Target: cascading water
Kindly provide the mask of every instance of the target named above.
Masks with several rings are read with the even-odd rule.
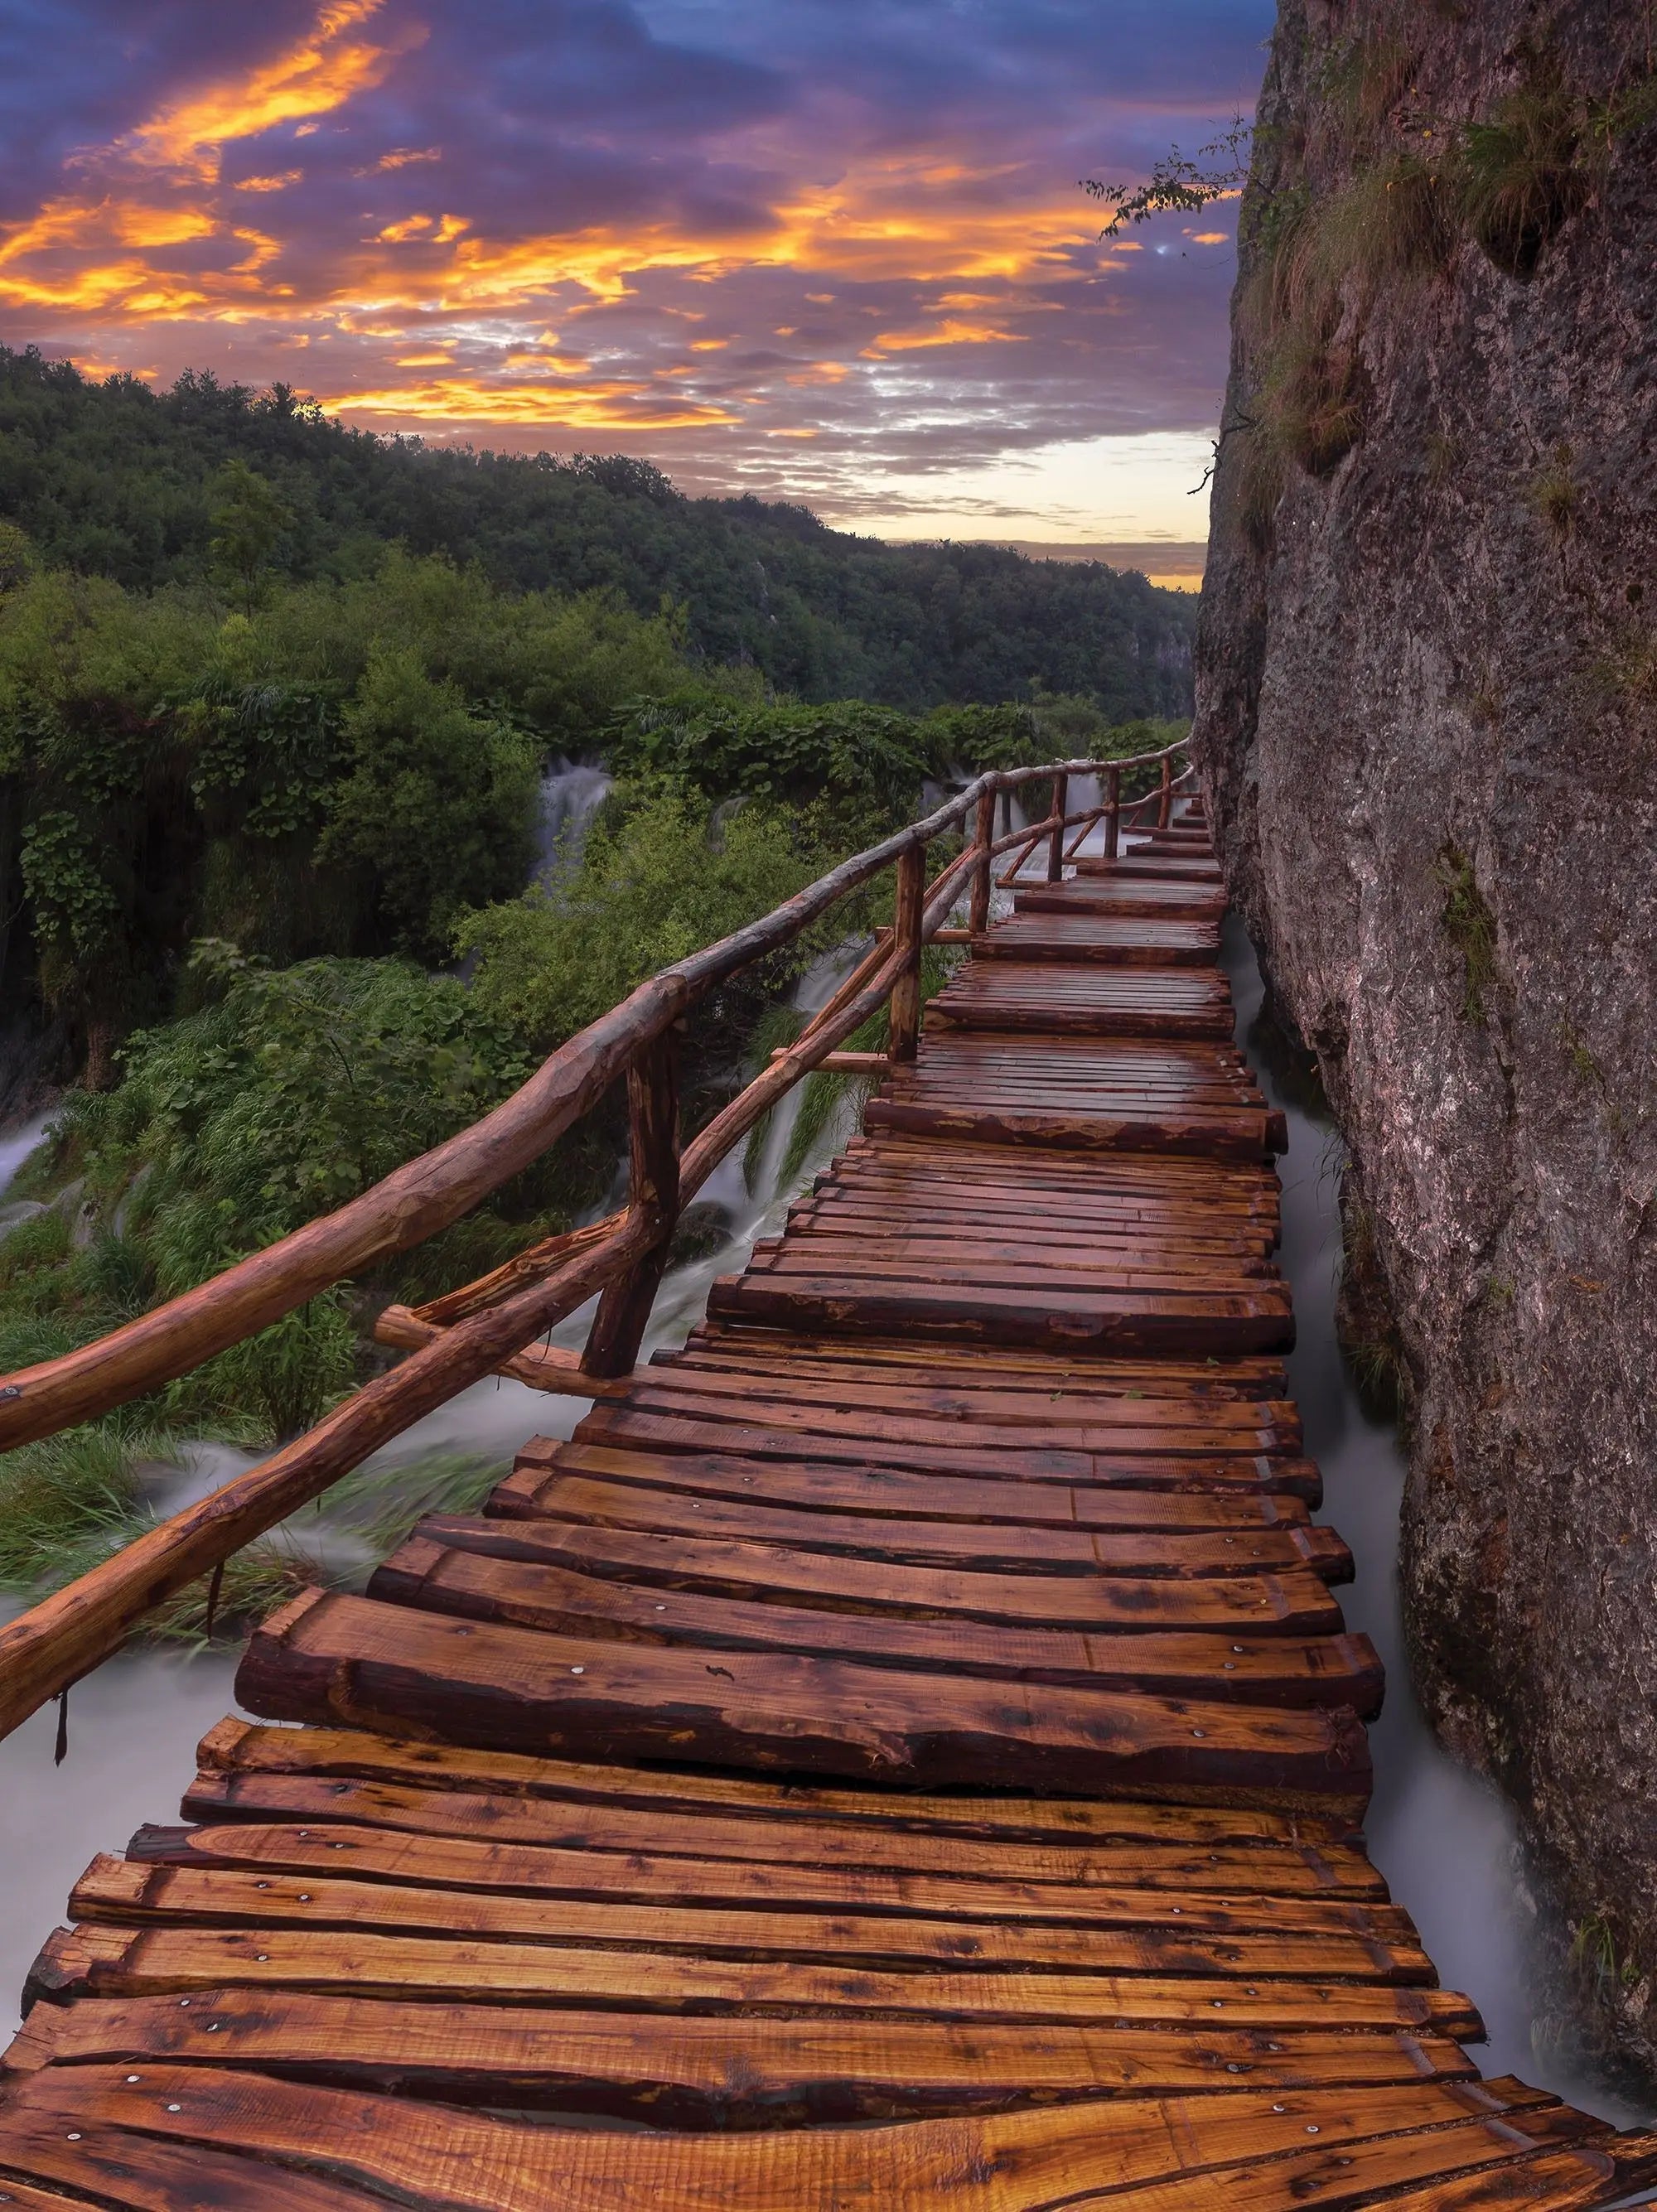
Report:
[[[39,1201],[15,1199],[10,1194],[10,1187],[21,1167],[42,1141],[54,1109],[50,1109],[0,1135],[0,1234],[44,1210]]]
[[[545,770],[542,784],[537,844],[537,861],[532,880],[549,889],[579,865],[591,819],[613,787],[614,780],[604,769],[589,764],[574,763],[562,757]]]

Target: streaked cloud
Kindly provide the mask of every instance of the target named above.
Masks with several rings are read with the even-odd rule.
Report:
[[[43,96],[0,94],[0,335],[111,367],[210,367],[246,381],[296,380],[354,420],[501,445],[604,446],[651,455],[689,487],[807,497],[835,518],[968,535],[1162,535],[1066,507],[1039,455],[1074,455],[1093,441],[1199,442],[1217,412],[1231,246],[1225,214],[1103,245],[1080,175],[1140,173],[1172,138],[1188,144],[1252,96],[1269,0],[1131,0],[1106,15],[1088,0],[273,0],[261,11],[215,9],[203,0],[41,0],[13,42]],[[1006,495],[944,491],[1001,471]]]

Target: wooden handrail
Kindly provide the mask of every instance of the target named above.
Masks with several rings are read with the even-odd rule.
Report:
[[[455,1394],[492,1371],[595,1396],[614,1395],[636,1357],[678,1210],[764,1114],[882,1006],[892,1001],[892,1056],[901,1057],[919,1019],[919,957],[969,885],[973,915],[987,915],[989,873],[999,852],[1048,840],[1062,862],[1064,830],[1107,817],[1115,841],[1121,769],[1161,763],[1168,771],[1154,793],[1165,821],[1171,794],[1193,773],[1170,774],[1183,741],[1162,751],[1115,763],[1071,762],[982,775],[924,819],[840,866],[765,918],[655,976],[549,1057],[535,1076],[494,1112],[342,1208],[94,1344],[15,1376],[0,1389],[0,1449],[57,1431],[185,1372],[337,1280],[430,1236],[524,1168],[624,1074],[628,1078],[633,1193],[622,1213],[536,1245],[483,1278],[418,1310],[388,1309],[379,1334],[411,1355],[364,1386],[310,1431],[0,1629],[0,1736],[112,1654],[144,1613],[295,1510]],[[702,993],[792,940],[835,902],[895,861],[901,885],[896,921],[802,1033],[679,1153],[671,1063],[675,1028]],[[1031,829],[991,838],[997,794],[1038,779],[1053,782],[1054,811]],[[585,1355],[533,1348],[535,1340],[598,1291],[601,1313]],[[927,884],[925,847],[973,813],[974,838]],[[1109,800],[1072,816],[1064,811],[1069,777],[1101,772],[1108,776]]]

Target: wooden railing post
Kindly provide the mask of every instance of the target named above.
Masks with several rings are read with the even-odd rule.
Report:
[[[602,1292],[581,1363],[583,1370],[598,1378],[628,1373],[634,1364],[665,1267],[679,1210],[680,1155],[677,1069],[677,1025],[643,1047],[628,1067],[630,1189],[628,1212],[646,1216],[652,1238],[644,1255]]]
[[[1160,794],[1157,817],[1158,830],[1166,830],[1170,824],[1172,803],[1172,773],[1170,758],[1165,757],[1162,762]]]
[[[1108,800],[1104,851],[1107,860],[1115,861],[1120,856],[1120,806],[1121,773],[1120,769],[1112,767],[1108,775]]]
[[[995,821],[997,808],[997,788],[992,781],[980,794],[977,805],[973,839],[980,854],[973,873],[968,927],[973,934],[980,934],[988,928],[992,873],[992,848],[995,841]]]
[[[897,864],[894,949],[902,956],[902,964],[890,996],[889,1056],[895,1062],[913,1060],[917,1055],[920,1012],[920,968],[926,871],[925,846],[918,842],[901,854]]]
[[[1050,836],[1047,864],[1046,878],[1049,884],[1062,881],[1065,817],[1067,812],[1069,777],[1061,774],[1053,781],[1052,812],[1054,818],[1054,826]]]

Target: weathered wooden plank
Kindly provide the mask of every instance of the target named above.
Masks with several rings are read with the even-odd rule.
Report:
[[[525,1450],[512,1474],[492,1492],[488,1510],[493,1515],[569,1514],[568,1478],[575,1477],[654,1495],[662,1511],[681,1511],[684,1498],[751,1498],[757,1493],[786,1502],[793,1511],[1011,1526],[1026,1529],[1237,1531],[1304,1528],[1308,1513],[1302,1499],[1278,1495],[1120,1491],[950,1476],[800,1461],[770,1473],[756,1472],[753,1462],[732,1455],[634,1452],[582,1443],[554,1443],[544,1451]]]
[[[1475,2070],[1454,2041],[1429,2033],[1187,2032],[848,2019],[721,2019],[497,2008],[228,1989],[182,2012],[171,1996],[38,2006],[5,2057],[9,2069],[164,2061],[233,2065],[401,2095],[630,2115],[661,2126],[769,2127],[1005,2109],[1049,2100],[1248,2087],[1260,2092],[1472,2078]]]
[[[900,1130],[947,1140],[957,1138],[1059,1148],[1082,1147],[1250,1160],[1287,1150],[1286,1129],[1282,1115],[1259,1109],[1171,1109],[1164,1113],[1093,1115],[1079,1109],[1071,1112],[926,1104],[883,1094],[867,1101],[865,1121],[870,1128]]]
[[[530,1843],[370,1826],[344,1819],[274,1822],[245,1819],[212,1826],[141,1828],[123,1860],[100,1856],[77,1887],[76,1911],[85,1917],[138,1920],[155,1869],[237,1869],[297,1876],[289,1891],[315,1893],[316,1879],[409,1885],[431,1893],[471,1892],[453,1908],[463,1914],[489,1892],[520,1893],[541,1915],[549,1899],[722,1909],[748,1913],[851,1912],[955,1923],[1005,1923],[1017,1943],[1031,1941],[1043,1930],[1116,1923],[1162,1929],[1219,1905],[1259,1928],[1269,1922],[1361,1935],[1377,1931],[1402,1946],[1415,1943],[1408,1921],[1387,1905],[1373,1879],[1359,1895],[1319,1877],[1320,1868],[1264,1847],[1234,1842],[1217,1849],[1119,1844],[1092,1854],[1088,1881],[1037,1881],[927,1864],[813,1863],[809,1837],[803,1863],[764,1863],[705,1848],[695,1826],[670,1814],[644,1848],[622,1850],[609,1824],[577,1824],[581,1833],[598,1832],[604,1848],[543,1840]],[[267,1891],[229,1904],[257,1920]],[[995,1928],[979,1926],[975,1939],[995,1944]],[[198,1897],[189,1908],[197,1917],[209,1917]]]
[[[1357,1808],[1368,1799],[1370,1765],[1362,1726],[1348,1713],[1188,1704],[1112,1692],[967,1681],[808,1659],[727,1652],[716,1662],[695,1653],[580,1640],[424,1615],[404,1607],[307,1591],[255,1632],[237,1676],[239,1702],[264,1717],[377,1725],[487,1747],[560,1752],[604,1746],[608,1756],[729,1763],[742,1767],[877,1777],[908,1785],[1172,1791],[1197,1800],[1231,1791],[1256,1802]],[[1262,1589],[1260,1626],[1272,1607],[1272,1593]]]
[[[983,1625],[1127,1632],[1144,1627],[1205,1631],[1246,1638],[1266,1633],[1326,1634],[1339,1631],[1341,1616],[1321,1577],[1302,1564],[1188,1573],[1099,1571],[1096,1573],[982,1572],[950,1566],[900,1564],[890,1543],[880,1557],[848,1556],[826,1544],[812,1548],[675,1534],[671,1545],[650,1531],[542,1521],[496,1523],[457,1516],[435,1522],[428,1539],[505,1561],[547,1565],[650,1589],[683,1591],[893,1618],[951,1620]],[[1158,1538],[1165,1558],[1211,1540]],[[1135,1540],[1096,1536],[1088,1540],[1102,1547]]]
[[[877,1911],[856,1880],[817,1877],[828,1896],[774,1900],[718,1895],[713,1876],[731,1889],[731,1863],[656,1859],[634,1870],[610,1861],[609,1887],[562,1854],[544,1853],[547,1889],[530,1897],[497,1888],[423,1887],[411,1879],[382,1879],[372,1852],[330,1838],[331,1872],[258,1873],[214,1864],[157,1864],[100,1858],[80,1879],[70,1908],[81,1922],[312,1930],[652,1950],[737,1960],[859,1960],[891,1969],[1290,1975],[1312,1972],[1419,1984],[1434,1978],[1411,1923],[1397,1908],[1310,1898],[1197,1895],[1173,1906],[1166,1892],[1127,1889],[1089,1893],[1071,1918],[1023,1919],[1017,1898],[981,1899],[977,1914],[948,1914],[942,1901]],[[361,1867],[375,1879],[343,1879]],[[395,1856],[380,1838],[378,1857]]]
[[[826,1856],[810,1834],[793,1833],[803,1856],[770,1863],[736,1854],[725,1830],[711,1838],[683,1812],[665,1814],[640,1849],[627,1849],[613,1821],[577,1821],[574,1839],[524,1841],[365,1825],[349,1817],[263,1822],[245,1815],[215,1826],[141,1828],[129,1844],[127,1858],[94,1863],[112,1901],[102,1917],[137,1917],[137,1888],[149,1867],[230,1867],[310,1877],[408,1883],[434,1890],[517,1891],[540,1901],[553,1896],[796,1911],[839,1910],[1011,1923],[1018,1930],[1110,1920],[1114,1899],[1128,1898],[1138,1923],[1166,1926],[1214,1899],[1242,1901],[1235,1910],[1305,1916],[1312,1905],[1336,1905],[1345,1932],[1375,1927],[1414,1941],[1406,1922],[1387,1917],[1383,1887],[1361,1862],[1345,1881],[1347,1854],[1332,1867],[1323,1855],[1234,1840],[1211,1850],[1165,1841],[1099,1846],[1088,1856],[1088,1880],[1029,1879],[1029,1852],[1008,1871],[998,1865],[959,1867],[912,1847],[909,1862]],[[84,1875],[77,1909],[100,1917]],[[775,1828],[748,1829],[750,1844],[775,1840]],[[1341,1918],[1354,1905],[1363,1908],[1360,1919]]]
[[[931,1444],[960,1443],[962,1418],[970,1418],[972,1437],[987,1450],[1029,1448],[1032,1425],[1051,1445],[1090,1451],[1156,1451],[1170,1448],[1226,1452],[1296,1451],[1303,1438],[1297,1411],[1288,1402],[1260,1398],[1226,1401],[1157,1398],[1147,1391],[1096,1395],[1055,1376],[1040,1401],[1006,1407],[961,1401],[933,1407],[904,1406],[885,1393],[871,1400],[790,1386],[786,1377],[707,1381],[671,1367],[642,1373],[624,1405],[597,1406],[579,1426],[580,1440],[653,1413],[793,1428],[805,1434],[855,1435]]]
[[[1083,1449],[1071,1439],[1051,1449],[1036,1446],[1027,1437],[998,1443],[974,1430],[970,1444],[962,1435],[936,1443],[813,1430],[806,1443],[798,1429],[771,1425],[771,1408],[766,1407],[766,1426],[679,1413],[636,1413],[629,1408],[597,1408],[579,1425],[577,1437],[659,1450],[744,1455],[758,1465],[775,1459],[794,1463],[804,1447],[816,1463],[875,1466],[976,1477],[988,1472],[1027,1481],[1183,1490],[1187,1487],[1279,1491],[1318,1504],[1322,1480],[1314,1462],[1241,1449],[1242,1440],[1125,1431],[1111,1439],[1114,1449]]]
[[[244,1930],[155,1925],[136,1929],[90,1922],[51,1936],[31,1972],[25,2002],[213,1990],[227,1984],[393,1997],[420,1995],[463,2002],[562,2004],[638,2010],[871,2014],[1008,2021],[1099,2023],[1136,2014],[1121,1993],[1145,1981],[1174,1984],[1187,1978],[1198,1996],[1181,2017],[1221,2012],[1229,2024],[1290,2024],[1309,2009],[1301,1992],[1319,1974],[1337,1978],[1317,1986],[1320,2019],[1341,2023],[1366,1984],[1413,1996],[1434,2018],[1433,1992],[1417,1958],[1327,1937],[1174,1939],[1094,1934],[1094,1971],[883,1966],[865,1960],[731,1957],[641,1949],[264,1924]],[[1160,2015],[1169,2000],[1148,2000]]]
[[[1379,1659],[1366,1638],[1345,1635],[1296,1639],[1274,1636],[1232,1643],[1226,1637],[1152,1629],[1116,1635],[1041,1629],[978,1628],[964,1644],[958,1626],[947,1620],[903,1619],[671,1590],[668,1595],[539,1565],[525,1565],[447,1549],[416,1537],[398,1550],[375,1571],[368,1595],[388,1601],[564,1634],[721,1650],[775,1650],[895,1668],[914,1668],[956,1674],[1275,1705],[1347,1706],[1364,1719],[1379,1711],[1383,1686]]]
[[[1266,1285],[1244,1294],[1071,1294],[981,1290],[970,1285],[882,1290],[831,1275],[792,1277],[781,1283],[747,1275],[717,1279],[709,1291],[709,1310],[725,1316],[776,1322],[800,1321],[809,1327],[886,1334],[895,1327],[975,1340],[992,1332],[1012,1342],[1083,1346],[1132,1352],[1179,1351],[1223,1356],[1236,1351],[1289,1349],[1294,1342],[1294,1324],[1287,1293]]]
[[[13,2098],[23,2125],[76,2131],[102,2148],[114,2136],[212,2154],[227,2149],[346,2188],[371,2188],[382,2201],[492,2212],[613,2212],[616,2203],[659,2202],[683,2212],[768,2212],[864,2201],[890,2212],[929,2212],[944,2197],[967,2212],[1033,2212],[1056,2199],[1117,2191],[1126,2212],[1190,2202],[1193,2178],[1202,2175],[1210,2201],[1251,2212],[1354,2206],[1390,2188],[1504,2164],[1605,2132],[1551,2100],[1463,2081],[1293,2091],[1270,2099],[1257,2090],[1120,2100],[1106,2127],[1091,2100],[1029,2111],[916,2121],[905,2125],[716,2136],[559,2130],[240,2070],[151,2063],[132,2083],[119,2066],[46,2067],[19,2080]],[[64,2142],[64,2168],[81,2171],[81,2146]]]
[[[1244,1842],[1268,1851],[1292,1872],[1303,1860],[1320,1884],[1382,1893],[1348,1826],[1306,1814],[1288,1815],[1232,1805],[1212,1808],[1137,1801],[925,1795],[581,1763],[397,1739],[349,1729],[271,1728],[232,1716],[216,1724],[199,1745],[200,1790],[222,1780],[233,1793],[258,1786],[257,1778],[289,1778],[311,1789],[322,1776],[413,1786],[390,1792],[394,1801],[430,1805],[474,1826],[452,1832],[490,1833],[501,1814],[568,1823],[571,1805],[617,1812],[717,1814],[733,1856],[815,1863],[827,1849],[889,1855],[878,1863],[950,1866],[964,1838],[969,1855],[981,1840],[1024,1852],[1017,1863],[997,1857],[992,1870],[1017,1879],[1098,1879],[1096,1849],[1124,1841],[1209,1851]],[[774,1838],[756,1839],[749,1819],[782,1824]],[[982,1872],[990,1863],[970,1856],[961,1870]],[[404,1827],[430,1825],[417,1816],[393,1822]],[[232,1797],[202,1799],[215,1813]],[[316,1807],[286,1803],[282,1809],[304,1813]],[[589,1833],[583,1848],[600,1848]]]
[[[673,1498],[659,1490],[570,1474],[554,1474],[537,1490],[534,1528],[519,1532],[481,1516],[428,1516],[415,1531],[428,1541],[507,1558],[554,1559],[585,1571],[573,1529],[665,1534],[705,1544],[719,1540],[746,1545],[1035,1579],[1053,1576],[1199,1577],[1290,1573],[1309,1565],[1324,1580],[1350,1577],[1350,1556],[1332,1532],[1292,1522],[1272,1528],[1112,1529],[993,1524],[794,1509],[786,1488],[778,1495],[755,1488],[746,1498],[706,1493]],[[604,1557],[622,1559],[606,1539]],[[556,1534],[541,1524],[562,1524]]]

